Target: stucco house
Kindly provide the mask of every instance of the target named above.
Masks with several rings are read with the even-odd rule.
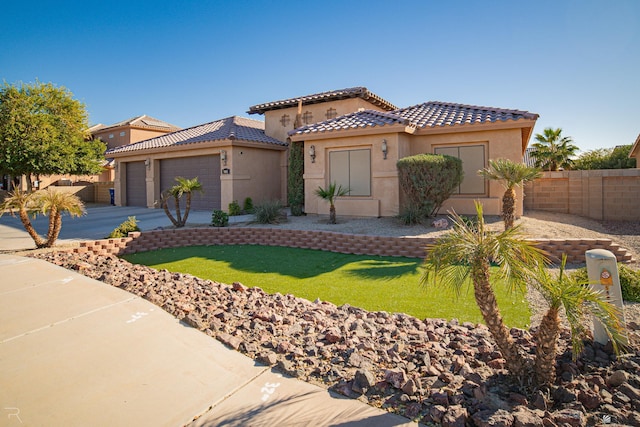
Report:
[[[372,216],[395,216],[400,212],[403,200],[398,181],[396,160],[419,153],[439,153],[457,156],[463,160],[465,178],[457,192],[444,207],[465,215],[474,213],[474,200],[482,200],[487,214],[499,214],[503,190],[499,183],[487,182],[476,174],[492,158],[507,158],[521,163],[538,115],[524,111],[438,102],[429,102],[401,109],[363,87],[355,87],[254,105],[248,109],[248,114],[264,114],[265,122],[234,116],[109,150],[106,155],[116,161],[116,204],[158,207],[161,192],[170,187],[176,176],[199,177],[206,193],[194,197],[194,209],[226,209],[234,199],[241,204],[245,197],[251,197],[256,204],[268,199],[280,199],[286,203],[287,148],[290,143],[303,143],[304,149],[305,212],[327,214],[328,205],[314,195],[315,190],[334,181],[350,189],[349,195],[338,199],[336,205],[341,215]],[[522,213],[521,193],[518,214]]]
[[[109,125],[98,124],[91,127],[89,131],[94,139],[100,139],[107,145],[107,149],[111,149],[119,146],[126,145],[158,136],[179,130],[180,128],[164,121],[145,115],[141,115]]]
[[[640,167],[640,134],[639,134],[634,143],[630,151],[629,157],[631,158],[635,158],[637,160],[636,164]]]

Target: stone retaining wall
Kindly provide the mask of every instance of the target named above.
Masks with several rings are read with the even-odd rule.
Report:
[[[331,232],[281,229],[275,228],[188,228],[130,233],[127,238],[81,242],[80,247],[73,250],[77,253],[91,252],[101,255],[120,255],[175,247],[205,245],[231,245],[250,244],[315,249],[341,253],[422,258],[425,254],[425,247],[434,242],[434,238],[386,237],[346,234]],[[552,259],[556,262],[566,253],[568,263],[585,263],[585,251],[592,249],[605,249],[611,251],[620,262],[631,262],[631,254],[609,239],[536,239],[537,246],[549,253]]]

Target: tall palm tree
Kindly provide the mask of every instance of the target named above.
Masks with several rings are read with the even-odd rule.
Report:
[[[73,217],[76,217],[85,214],[84,204],[76,195],[57,191],[49,188],[45,190],[32,193],[28,193],[16,190],[8,196],[0,207],[0,210],[8,209],[11,214],[14,215],[13,209],[18,210],[18,214],[25,229],[35,242],[37,248],[48,248],[54,245],[59,235],[62,225],[62,214],[66,213]],[[48,216],[48,229],[46,239],[44,239],[37,233],[32,224],[29,215],[38,213]]]
[[[316,191],[316,195],[322,199],[328,201],[330,205],[330,217],[329,221],[332,225],[336,223],[336,212],[334,202],[336,197],[340,197],[348,194],[349,190],[350,189],[344,188],[340,185],[338,185],[334,182],[329,185],[326,189],[319,187]]]
[[[516,195],[515,188],[524,185],[525,182],[531,181],[541,176],[541,172],[537,168],[532,168],[522,163],[518,163],[505,159],[499,159],[495,160],[489,160],[489,167],[479,171],[480,175],[488,179],[493,180],[500,181],[505,190],[502,200],[502,217],[504,222],[505,230],[513,227],[515,219],[515,213]]]
[[[491,283],[491,273],[490,266],[492,262],[498,264],[499,268],[497,274],[509,288],[524,286],[530,276],[534,274],[537,266],[545,263],[546,259],[543,252],[521,234],[519,225],[499,233],[490,231],[485,228],[482,205],[476,201],[477,222],[464,221],[458,214],[452,212],[453,229],[427,248],[428,252],[423,265],[424,271],[420,281],[424,285],[441,285],[459,290],[470,277],[474,290],[474,296],[483,318],[499,349],[506,362],[508,370],[516,376],[522,377],[530,370],[530,364],[527,360],[522,349],[517,346],[502,318]]]
[[[198,177],[190,179],[182,177],[175,177],[176,184],[165,192],[162,196],[162,205],[166,214],[175,227],[182,227],[186,224],[191,207],[192,193],[195,192],[203,192],[202,184],[198,181]],[[175,206],[176,217],[173,216],[170,211],[168,205],[169,196],[173,197]],[[184,194],[186,197],[186,203],[184,216],[182,216],[180,205],[180,200]]]
[[[534,151],[532,155],[535,159],[535,165],[539,168],[550,171],[555,171],[560,168],[569,169],[572,165],[572,161],[571,157],[578,151],[578,147],[573,144],[573,139],[568,136],[562,136],[562,129],[558,128],[554,129],[549,127],[544,129],[543,134],[535,134],[536,143],[532,144]]]
[[[574,360],[582,351],[585,332],[583,321],[587,314],[592,314],[603,326],[612,343],[616,354],[626,343],[626,338],[617,307],[607,301],[602,294],[566,275],[565,270],[566,256],[564,254],[558,276],[551,276],[546,269],[540,269],[532,283],[541,293],[550,306],[541,321],[536,337],[535,379],[539,385],[550,384],[555,381],[555,364],[557,353],[557,343],[561,327],[559,312],[563,309],[570,326]]]

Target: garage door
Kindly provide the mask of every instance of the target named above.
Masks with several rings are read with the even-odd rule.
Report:
[[[175,185],[175,178],[179,176],[190,179],[197,177],[202,185],[204,193],[197,192],[193,194],[191,208],[198,210],[208,210],[221,209],[220,161],[218,155],[212,155],[208,156],[188,157],[183,158],[165,159],[160,162],[160,174],[161,192]]]
[[[144,162],[126,162],[126,206],[140,206],[147,207],[146,189],[146,170]]]

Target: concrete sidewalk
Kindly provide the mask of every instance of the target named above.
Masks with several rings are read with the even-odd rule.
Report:
[[[337,397],[320,388],[295,379],[283,377],[202,333],[181,323],[158,307],[134,295],[40,260],[0,254],[0,426],[180,426],[184,425],[205,426],[285,426],[289,425],[336,426],[416,426],[405,418],[376,409],[358,401]]]

